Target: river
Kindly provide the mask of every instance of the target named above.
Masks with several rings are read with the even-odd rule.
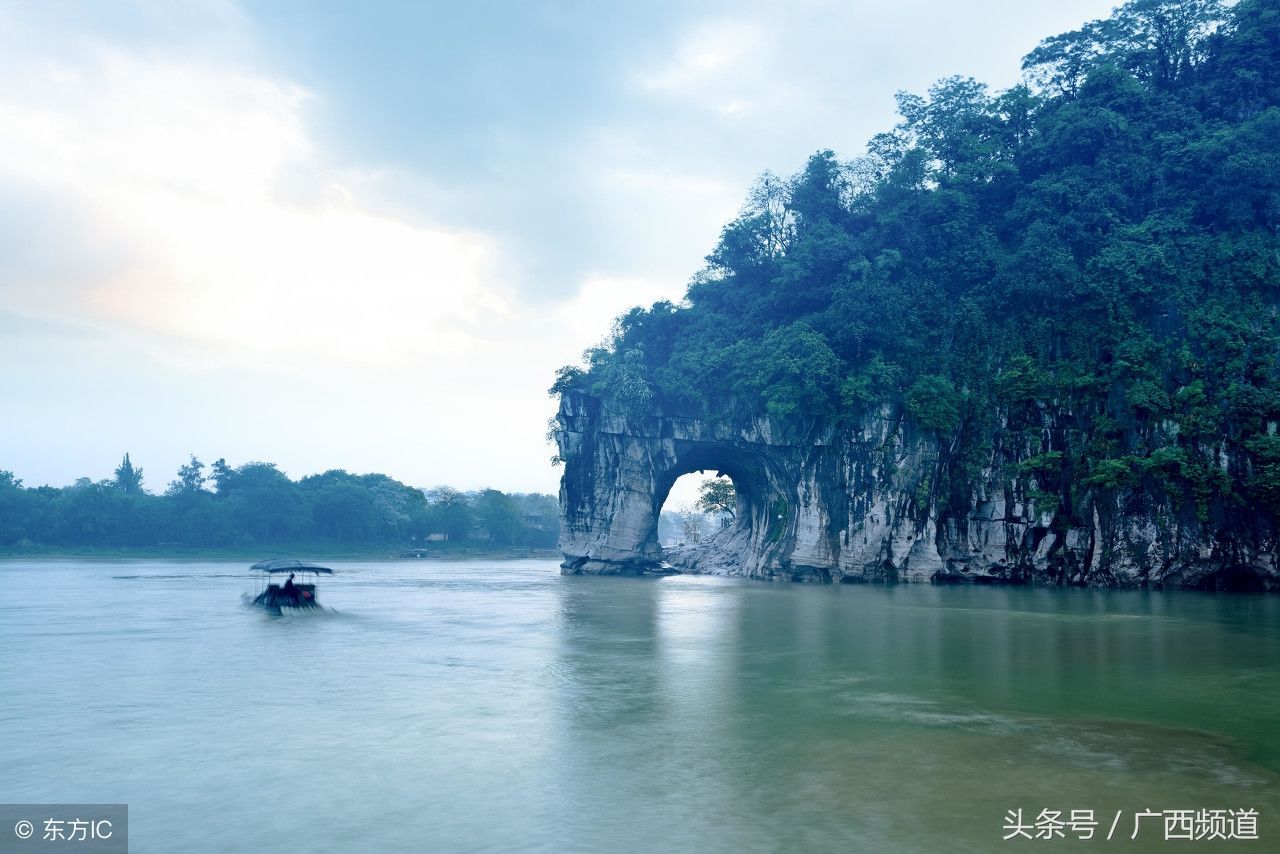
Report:
[[[1135,811],[1256,809],[1259,843],[1182,842],[1189,851],[1276,849],[1280,828],[1280,596],[976,587],[781,585],[706,577],[647,579],[561,577],[554,561],[337,561],[318,589],[327,613],[273,617],[240,603],[251,584],[242,561],[0,560],[0,802],[128,803],[131,852],[601,852],[1160,850],[1163,821]],[[1060,838],[1002,841],[1020,808],[1029,826],[1043,810],[1094,810],[1095,838],[1080,843],[1084,817]],[[1120,810],[1113,841],[1103,838]]]

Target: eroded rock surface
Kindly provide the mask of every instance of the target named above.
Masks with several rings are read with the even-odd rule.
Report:
[[[930,432],[918,429],[886,408],[843,430],[814,423],[778,424],[767,418],[696,418],[658,412],[636,418],[592,396],[570,391],[562,397],[555,433],[564,467],[560,493],[563,572],[573,574],[640,574],[672,567],[678,570],[771,579],[858,582],[907,581],[1070,584],[1121,587],[1201,587],[1213,589],[1274,589],[1280,586],[1275,532],[1246,509],[1226,522],[1158,501],[1138,490],[1102,490],[1074,499],[1069,509],[1035,491],[1035,481],[1010,472],[1038,449],[995,443],[982,473],[964,480],[967,497],[951,486],[944,497],[939,484],[955,484],[952,460]],[[736,525],[694,546],[664,551],[657,541],[657,520],[668,491],[680,475],[696,471],[721,472],[733,478],[739,501]]]

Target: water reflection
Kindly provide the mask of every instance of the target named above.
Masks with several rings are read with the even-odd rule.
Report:
[[[791,845],[825,851],[855,844],[903,849],[902,840],[923,833],[931,839],[989,839],[994,817],[1013,807],[1142,808],[1143,803],[1196,803],[1209,806],[1276,804],[1276,741],[1274,704],[1244,711],[1223,704],[1222,677],[1276,695],[1276,607],[1224,597],[986,588],[810,588],[681,578],[656,581],[574,579],[561,590],[562,631],[558,654],[573,690],[561,702],[562,746],[576,775],[563,781],[588,817],[575,823],[589,846],[623,822],[681,846],[717,847],[729,832],[737,849],[770,850]],[[645,818],[616,813],[621,791],[657,810]],[[597,788],[602,777],[619,783],[621,790]]]

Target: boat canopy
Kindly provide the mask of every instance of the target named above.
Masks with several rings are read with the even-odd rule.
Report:
[[[282,573],[302,572],[322,574],[332,574],[333,570],[329,568],[292,559],[270,559],[253,564],[249,569],[271,574]]]

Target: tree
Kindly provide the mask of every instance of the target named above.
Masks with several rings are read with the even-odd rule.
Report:
[[[748,199],[737,219],[723,229],[719,244],[707,260],[711,267],[727,273],[746,272],[786,253],[795,232],[795,216],[790,204],[789,183],[767,171],[757,181],[748,194]]]
[[[823,336],[805,322],[770,331],[759,344],[752,362],[746,368],[749,385],[763,397],[767,411],[774,416],[821,416],[829,413],[838,399],[841,376],[841,363]]]
[[[681,520],[681,534],[685,542],[690,543],[700,542],[702,531],[702,525],[703,519],[702,515],[686,505],[681,507],[678,512]]]
[[[429,502],[429,519],[432,533],[444,533],[450,541],[461,542],[468,539],[476,521],[471,503],[466,496],[454,488],[446,486],[438,486],[426,494]]]
[[[621,404],[624,410],[630,414],[641,415],[646,414],[654,397],[654,392],[646,376],[644,351],[638,347],[627,350],[611,362],[612,372],[607,376],[606,383],[610,396]]]
[[[125,453],[120,466],[115,469],[113,482],[116,488],[127,495],[134,495],[143,493],[143,472],[141,468],[136,468],[132,465],[129,454]]]
[[[188,463],[183,465],[179,468],[177,478],[170,482],[165,495],[174,496],[191,496],[204,492],[204,486],[206,479],[204,472],[205,465],[197,459],[195,455],[191,455]]]
[[[420,490],[410,487],[383,474],[369,474],[361,477],[359,481],[367,490],[371,501],[377,515],[381,536],[401,539],[409,535],[414,508],[426,502],[425,494]]]
[[[1112,64],[1159,88],[1169,89],[1185,81],[1192,71],[1205,60],[1209,37],[1226,18],[1226,5],[1220,0],[1131,0],[1118,8],[1110,18],[1089,22],[1080,30],[1048,38],[1023,59],[1023,69],[1033,81],[1073,96],[1090,73],[1103,65]]]
[[[369,542],[378,540],[380,518],[369,490],[356,483],[339,481],[323,485],[315,493],[311,500],[313,517],[318,530],[323,535],[344,542]]]
[[[719,516],[722,528],[728,528],[736,517],[737,497],[733,482],[725,477],[713,477],[703,481],[699,489],[699,497],[695,505],[698,510],[710,515]]]
[[[958,403],[955,389],[951,382],[944,377],[933,375],[926,375],[917,380],[907,392],[906,401],[906,409],[909,415],[923,426],[937,430],[944,431],[956,426],[959,420]]]
[[[220,493],[224,492],[231,484],[234,478],[235,473],[233,468],[227,464],[225,458],[220,458],[211,465],[211,476],[209,479],[213,481],[216,490]]]
[[[20,480],[10,471],[0,470],[0,545],[8,545],[18,542],[27,535],[28,519],[26,518],[30,510],[30,502]]]
[[[988,95],[987,86],[971,78],[949,77],[930,87],[927,98],[902,92],[897,95],[898,109],[903,118],[899,130],[931,155],[937,171],[949,177],[988,178],[1001,156],[1002,122],[997,110],[997,102]]]
[[[1232,7],[1229,21],[1206,40],[1203,93],[1206,110],[1231,120],[1252,117],[1280,103],[1280,6],[1273,0],[1243,0]]]
[[[222,468],[218,494],[219,500],[227,505],[235,526],[242,536],[257,542],[284,542],[299,537],[311,528],[313,520],[310,510],[302,494],[294,483],[272,463],[249,462],[232,470],[221,460],[214,464],[215,473],[219,473],[219,462]]]
[[[837,160],[833,151],[823,150],[811,156],[804,169],[790,181],[787,191],[787,204],[799,228],[803,229],[825,222],[830,223],[839,222],[845,215],[845,200],[850,191],[849,180],[844,169]]]
[[[510,546],[518,540],[523,530],[524,522],[522,515],[516,504],[510,497],[495,489],[484,489],[475,498],[474,505],[476,518],[480,526],[487,530],[491,542],[495,545]]]
[[[1185,80],[1205,58],[1204,47],[1206,39],[1225,19],[1225,4],[1220,0],[1132,0],[1119,8],[1114,16],[1113,40],[1125,66],[1158,87],[1168,89]]]

